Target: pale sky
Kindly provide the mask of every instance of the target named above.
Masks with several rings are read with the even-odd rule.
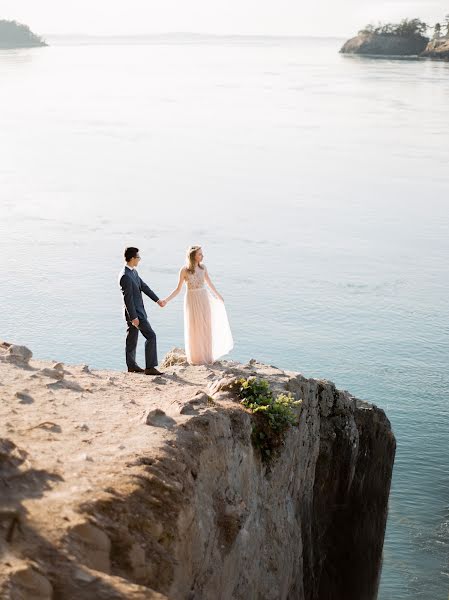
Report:
[[[449,12],[448,2],[429,0],[311,0],[307,2],[300,0],[0,0],[0,18],[13,19],[26,23],[37,33],[44,35],[74,33],[83,33],[93,35],[160,33],[171,32],[189,32],[223,34],[303,35],[350,36],[367,23],[387,20],[396,21],[406,17],[419,17],[432,24]]]

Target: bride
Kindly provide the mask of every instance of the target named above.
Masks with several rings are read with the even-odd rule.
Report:
[[[226,354],[233,348],[233,340],[223,299],[214,286],[209,276],[206,266],[202,263],[203,253],[200,246],[190,246],[187,252],[187,265],[180,269],[178,284],[171,294],[163,301],[167,303],[179,294],[184,283],[186,283],[186,292],[184,300],[184,326],[185,348],[188,362],[194,365],[209,364]],[[205,284],[211,289],[211,294]]]

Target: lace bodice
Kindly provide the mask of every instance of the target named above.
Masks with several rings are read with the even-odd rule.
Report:
[[[205,273],[206,273],[205,269],[201,269],[198,266],[193,274],[186,270],[186,283],[188,290],[194,290],[201,289],[205,287]]]

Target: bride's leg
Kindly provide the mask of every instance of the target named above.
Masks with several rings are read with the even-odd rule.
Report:
[[[189,362],[196,365],[212,363],[212,348],[211,325],[210,308],[207,290],[190,293],[186,303],[186,352]]]

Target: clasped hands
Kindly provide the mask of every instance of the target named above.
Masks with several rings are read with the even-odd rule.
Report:
[[[165,300],[159,299],[157,302],[158,305],[162,308],[166,306],[167,302],[167,300]],[[131,321],[132,325],[136,327],[136,328],[139,327],[139,323],[140,323],[138,318],[135,319]],[[223,297],[219,294],[217,296],[224,304],[224,300]]]

